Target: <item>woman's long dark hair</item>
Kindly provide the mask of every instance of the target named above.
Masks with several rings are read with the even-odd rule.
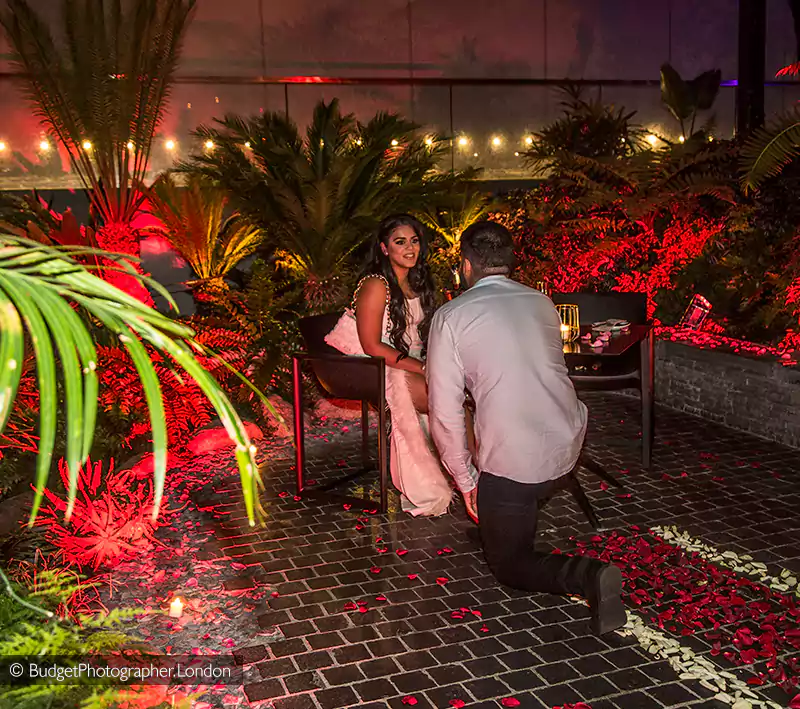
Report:
[[[390,339],[391,343],[401,354],[397,361],[409,355],[408,343],[403,339],[407,326],[405,297],[387,255],[381,249],[382,244],[388,246],[393,233],[398,227],[407,226],[412,228],[419,240],[420,250],[417,262],[409,272],[409,284],[415,294],[419,296],[424,315],[418,329],[423,345],[423,355],[426,348],[431,321],[435,310],[435,287],[427,260],[429,251],[427,235],[424,227],[419,221],[407,214],[397,214],[385,218],[379,225],[372,247],[370,260],[362,276],[375,275],[382,275],[389,284],[390,295],[389,314],[391,324]]]

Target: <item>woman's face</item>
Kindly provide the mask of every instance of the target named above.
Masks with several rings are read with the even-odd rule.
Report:
[[[419,258],[421,247],[420,240],[413,228],[407,225],[403,225],[396,228],[392,233],[387,244],[382,244],[381,248],[384,254],[388,256],[390,262],[393,268],[411,269],[415,266]]]

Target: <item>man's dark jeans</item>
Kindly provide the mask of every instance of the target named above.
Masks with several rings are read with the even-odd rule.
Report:
[[[535,551],[534,544],[540,500],[551,497],[561,483],[561,479],[535,484],[523,484],[483,471],[479,477],[477,501],[480,534],[486,560],[492,573],[502,584],[520,590],[561,594],[573,594],[585,596],[594,578],[604,564],[596,560],[581,556],[569,556]]]

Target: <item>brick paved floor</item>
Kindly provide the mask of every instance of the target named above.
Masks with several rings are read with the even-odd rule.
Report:
[[[290,447],[286,458],[272,464],[263,501],[270,519],[265,530],[248,528],[237,502],[228,506],[235,513],[214,525],[215,539],[205,554],[225,553],[251,565],[239,581],[246,587],[253,574],[277,590],[257,624],[280,629],[275,640],[242,652],[257,667],[262,681],[251,681],[244,689],[251,701],[271,699],[276,709],[407,706],[412,696],[416,707],[448,707],[455,698],[472,708],[499,707],[503,698],[514,697],[521,707],[552,708],[583,700],[594,709],[642,709],[669,707],[723,707],[712,692],[694,680],[681,681],[666,660],[656,660],[633,639],[615,634],[599,639],[589,634],[587,607],[565,598],[502,589],[489,574],[479,550],[464,536],[469,524],[461,505],[440,519],[414,519],[401,512],[393,495],[391,511],[386,517],[311,499],[295,501]],[[617,489],[603,490],[598,479],[584,471],[581,480],[605,528],[673,524],[721,550],[751,555],[777,576],[783,568],[800,573],[800,452],[660,408],[653,468],[646,472],[639,466],[638,401],[611,395],[586,395],[591,415],[588,439],[591,455],[625,481],[630,497],[619,498]],[[308,439],[309,477],[321,481],[348,471],[358,460],[358,431],[314,431],[324,437]],[[540,526],[541,547],[574,547],[573,537],[588,538],[593,533],[568,493],[561,493],[546,507]],[[711,658],[719,668],[746,677],[720,657],[709,656],[710,644],[698,636],[682,638],[680,642]],[[768,682],[755,693],[786,707],[790,697]],[[238,481],[231,476],[216,491],[238,499]],[[453,620],[451,613],[463,607],[482,613]],[[366,603],[364,612],[346,604]]]

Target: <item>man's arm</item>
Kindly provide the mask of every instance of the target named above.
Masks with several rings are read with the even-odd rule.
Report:
[[[464,404],[465,377],[461,361],[456,349],[452,331],[439,312],[434,318],[430,329],[426,370],[428,385],[429,418],[431,433],[445,467],[453,477],[460,491],[465,494],[476,487],[477,473],[468,450]]]

